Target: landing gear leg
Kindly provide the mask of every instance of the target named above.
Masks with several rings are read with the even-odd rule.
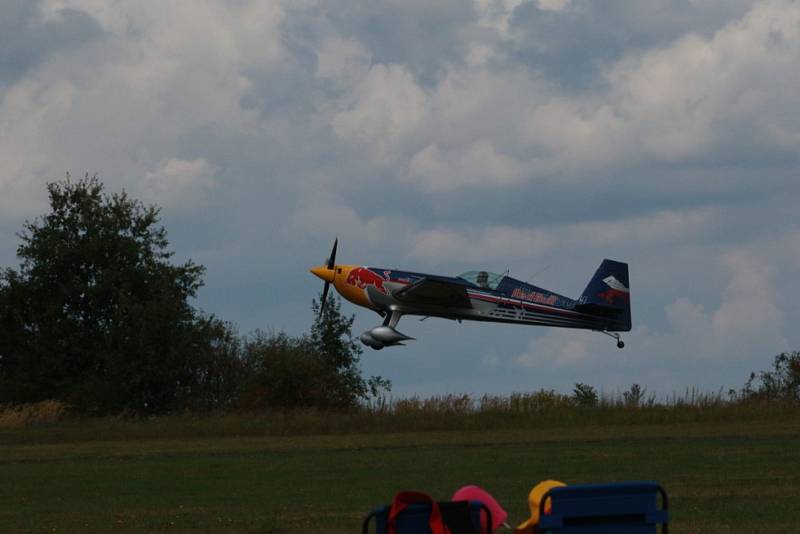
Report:
[[[360,336],[360,340],[366,345],[376,350],[379,350],[387,346],[392,346],[403,345],[403,341],[415,339],[398,332],[395,328],[403,313],[394,310],[385,315],[382,326],[379,326],[365,332]]]
[[[393,310],[384,317],[383,326],[387,326],[393,329],[395,329],[402,315],[399,311]]]
[[[625,344],[621,337],[619,333],[615,333],[604,331],[606,330],[600,330],[602,331],[597,331],[615,339],[616,341],[617,348],[622,349],[625,347]]]

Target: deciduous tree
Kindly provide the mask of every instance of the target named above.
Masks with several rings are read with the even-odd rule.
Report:
[[[188,303],[202,284],[203,267],[191,261],[179,264],[172,263],[165,229],[159,225],[159,209],[130,198],[126,193],[106,193],[99,178],[87,176],[75,182],[69,176],[64,180],[48,184],[50,212],[24,224],[17,253],[22,262],[18,270],[6,269],[0,276],[0,401],[29,402],[57,398],[85,412],[116,412],[157,413],[181,407],[188,398],[199,393],[210,354],[219,349],[220,336],[224,337],[225,324],[200,314]]]

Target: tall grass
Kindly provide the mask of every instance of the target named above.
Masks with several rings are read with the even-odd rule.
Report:
[[[752,425],[769,422],[800,421],[800,404],[780,401],[753,401],[723,395],[722,391],[711,393],[690,390],[659,399],[642,389],[633,392],[601,393],[593,406],[581,405],[574,397],[548,390],[512,394],[507,396],[453,394],[393,399],[387,397],[376,399],[360,408],[347,411],[304,409],[208,414],[185,413],[146,418],[117,417],[85,418],[70,416],[63,404],[51,401],[26,406],[6,407],[0,411],[0,444],[73,442],[139,439],[200,439],[216,437],[250,437],[361,434],[385,434],[428,431],[485,431],[527,429],[546,430],[562,428],[586,428],[602,426],[675,425],[694,423]]]
[[[66,405],[58,401],[50,400],[37,403],[12,406],[6,406],[0,405],[0,428],[20,427],[33,424],[54,423],[62,419],[65,415],[67,411]]]
[[[382,397],[365,404],[364,409],[370,413],[399,415],[408,413],[423,414],[456,414],[460,415],[485,413],[496,414],[536,414],[556,410],[580,408],[591,408],[596,410],[625,408],[630,409],[656,408],[663,409],[696,409],[741,406],[753,402],[724,394],[722,390],[710,393],[688,388],[681,394],[675,392],[662,398],[634,384],[628,391],[602,392],[594,403],[587,405],[574,395],[568,395],[545,389],[531,392],[518,392],[505,396],[487,394],[477,397],[466,394],[452,394],[436,395],[426,398],[415,396],[397,399]]]

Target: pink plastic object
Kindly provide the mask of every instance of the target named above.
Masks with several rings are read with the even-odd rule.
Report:
[[[486,490],[474,485],[467,485],[457,490],[453,495],[451,500],[455,501],[462,500],[474,500],[479,501],[486,505],[490,511],[492,516],[492,532],[506,521],[508,514],[492,496]],[[485,531],[486,523],[485,514],[482,514],[482,531]]]

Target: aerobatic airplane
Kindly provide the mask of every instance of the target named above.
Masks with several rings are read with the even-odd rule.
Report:
[[[580,297],[575,300],[515,279],[505,274],[496,274],[486,271],[471,271],[456,277],[451,277],[352,265],[337,265],[335,261],[338,238],[326,264],[310,269],[313,274],[325,281],[320,310],[322,314],[331,283],[345,299],[372,310],[384,317],[383,324],[365,332],[360,337],[361,342],[377,351],[388,346],[402,345],[403,341],[415,339],[401,333],[395,328],[403,315],[495,322],[562,327],[598,331],[616,339],[619,349],[625,346],[618,332],[631,331],[630,292],[627,264],[607,259],[603,261]]]

